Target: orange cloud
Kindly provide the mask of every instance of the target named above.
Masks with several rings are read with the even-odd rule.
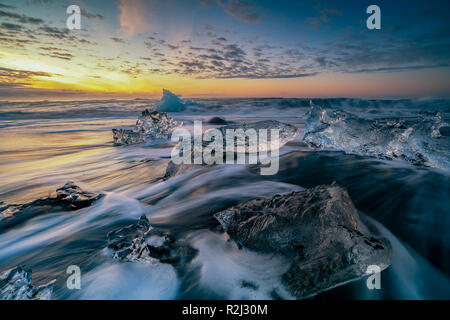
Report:
[[[152,1],[138,0],[120,0],[119,3],[120,15],[119,19],[121,27],[122,27],[127,35],[131,36],[144,31],[148,31],[152,29],[152,25],[149,18],[147,9]]]

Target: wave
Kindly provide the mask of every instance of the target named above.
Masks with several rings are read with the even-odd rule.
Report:
[[[163,97],[159,102],[155,99],[113,100],[78,101],[50,101],[28,102],[0,102],[0,120],[37,119],[67,119],[80,118],[80,114],[85,118],[103,118],[120,117],[135,118],[145,109],[173,112],[180,114],[219,114],[228,115],[232,113],[246,116],[250,112],[259,115],[276,113],[277,118],[286,114],[298,116],[303,114],[303,110],[307,111],[311,103],[328,108],[339,108],[369,118],[384,116],[415,116],[419,111],[434,110],[440,111],[443,117],[450,117],[450,100],[374,100],[339,98],[324,99],[320,98],[313,99],[307,98],[208,98],[182,99],[171,93]]]

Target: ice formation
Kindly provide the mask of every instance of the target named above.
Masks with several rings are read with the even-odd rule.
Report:
[[[252,149],[259,152],[270,151],[280,148],[290,141],[294,139],[298,136],[299,132],[298,128],[292,125],[280,122],[275,120],[258,121],[260,122],[235,124],[225,125],[216,129],[221,133],[223,140],[223,151],[227,151],[227,143],[234,144],[234,148],[238,146],[238,141],[242,142],[246,153],[252,152]],[[193,147],[188,149],[193,150],[197,147],[194,144],[194,140],[191,136],[191,139],[185,139],[175,147],[181,153],[185,144],[191,144]],[[250,139],[248,138],[249,130],[255,131],[257,140],[255,145],[250,146]],[[202,144],[198,147],[207,148],[213,139],[206,139],[206,141],[202,135]],[[278,133],[278,143],[272,143],[272,130],[276,130]],[[228,131],[232,133],[234,137],[233,140],[228,141],[227,136]]]
[[[246,138],[246,134],[247,130],[251,129],[255,130],[258,136],[258,145],[256,146],[258,151],[270,151],[276,146],[280,148],[290,141],[294,139],[299,133],[298,128],[289,124],[283,123],[276,120],[266,120],[253,123],[249,123],[235,124],[224,126],[217,129],[221,132],[224,137],[226,137],[227,130],[234,130],[236,134],[236,140],[245,141],[245,148],[246,152],[249,152],[249,142]],[[276,130],[279,135],[279,140],[277,144],[271,145],[271,130]],[[267,130],[267,140],[265,141],[260,137],[261,131],[259,130]],[[226,146],[224,140],[224,149]]]
[[[260,152],[258,153],[273,151],[283,146],[288,142],[294,139],[298,136],[299,132],[298,128],[292,125],[280,122],[276,120],[267,120],[251,123],[242,123],[223,126],[217,129],[221,134],[223,138],[223,155],[226,157],[227,143],[234,144],[235,149],[239,141],[243,143],[243,150],[245,153]],[[165,176],[166,179],[182,173],[196,166],[194,163],[194,156],[198,155],[203,159],[202,153],[204,149],[209,147],[210,139],[204,140],[206,134],[203,134],[201,144],[197,146],[194,142],[195,138],[185,139],[174,148],[175,154],[184,155],[184,150],[190,151],[191,163],[176,164],[172,161],[169,162]],[[247,135],[250,129],[255,131],[257,140],[256,146],[250,146],[250,140]],[[272,143],[272,130],[278,131],[278,143]],[[235,139],[227,142],[227,134],[228,130],[234,132]],[[202,164],[206,164],[204,159]]]
[[[425,113],[414,119],[383,119],[371,120],[360,118],[341,109],[323,108],[314,105],[309,112],[305,128],[305,134],[303,140],[312,147],[324,149],[334,149],[341,150],[347,153],[372,156],[384,159],[393,159],[398,158],[403,159],[413,164],[439,168],[446,170],[450,169],[450,139],[440,132],[449,125],[443,121],[439,113]]]
[[[282,277],[282,281],[292,295],[298,298],[307,298],[329,289],[365,276],[368,266],[377,265],[382,270],[390,266],[392,250],[389,241],[383,238],[376,238],[369,234],[363,234],[359,225],[358,213],[345,189],[334,184],[318,186],[314,188],[285,195],[276,195],[270,199],[260,199],[238,204],[214,215],[224,230],[238,244],[252,250],[270,254],[276,253],[285,257],[291,264],[288,270]]]
[[[6,229],[23,222],[35,216],[48,213],[61,211],[71,211],[81,209],[89,206],[99,199],[103,197],[103,194],[100,194],[83,190],[71,181],[56,190],[56,196],[52,196],[45,198],[40,198],[31,202],[20,204],[8,204],[0,201],[0,230]]]
[[[161,263],[165,263],[173,265],[177,272],[183,272],[187,266],[197,255],[198,251],[185,243],[181,240],[176,239],[172,234],[152,227],[144,214],[137,221],[130,225],[111,231],[107,234],[108,242],[108,248],[113,249],[113,258],[121,261],[147,263],[154,263],[158,261]]]
[[[187,105],[192,103],[192,101],[190,100],[183,101],[179,96],[169,91],[170,90],[163,89],[163,95],[160,101],[155,104],[155,110],[162,112],[176,112],[185,110]]]
[[[142,143],[146,142],[155,143],[162,140],[169,140],[173,131],[177,128],[181,127],[184,123],[175,121],[173,118],[169,117],[167,113],[155,111],[152,112],[145,110],[136,122],[136,126],[132,129],[112,129],[113,134],[114,144],[120,145],[125,144],[125,145],[132,144]]]
[[[31,271],[21,266],[17,266],[0,274],[0,300],[50,300],[53,290],[55,279],[46,284],[38,287],[31,286]]]

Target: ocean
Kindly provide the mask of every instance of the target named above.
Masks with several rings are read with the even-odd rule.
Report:
[[[206,121],[215,115],[237,123],[274,119],[296,126],[301,131],[298,136],[280,149],[280,171],[274,176],[262,176],[253,165],[222,165],[201,167],[167,180],[163,179],[174,144],[151,145],[145,144],[118,146],[113,144],[112,128],[133,126],[142,111],[153,106],[157,100],[128,100],[0,102],[0,202],[21,204],[52,194],[68,181],[74,181],[83,189],[104,193],[104,197],[89,207],[75,211],[51,213],[34,217],[8,228],[0,228],[0,272],[22,264],[33,270],[33,283],[37,285],[56,279],[54,299],[271,299],[270,291],[281,286],[279,278],[286,270],[286,262],[276,255],[261,254],[240,249],[225,239],[212,214],[240,202],[334,182],[346,188],[361,217],[373,232],[389,239],[393,247],[392,265],[382,273],[382,290],[368,290],[364,279],[319,294],[313,299],[450,299],[450,174],[445,161],[443,167],[417,166],[401,159],[389,159],[328,148],[313,148],[303,141],[311,99],[256,98],[240,99],[197,99],[183,111],[168,113],[191,131],[195,120],[203,120],[204,130],[219,126]],[[192,270],[181,278],[168,263],[143,264],[121,263],[113,259],[107,244],[107,232],[132,223],[145,213],[152,226],[167,230],[186,241],[200,252],[191,265]],[[391,100],[313,99],[312,104],[332,109],[339,109],[360,118],[375,120],[423,118],[423,113],[438,111],[441,118],[448,123],[450,118],[450,102],[445,100]],[[70,291],[66,285],[68,265],[78,265],[82,273],[82,289]],[[243,281],[258,283],[257,291],[239,285]],[[448,132],[442,129],[444,146],[448,146]],[[447,159],[449,149],[440,152]]]

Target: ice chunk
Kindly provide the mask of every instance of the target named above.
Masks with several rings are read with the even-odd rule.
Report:
[[[17,266],[0,274],[0,300],[50,300],[53,291],[53,287],[56,280],[53,280],[44,285],[35,288],[31,283],[31,271],[21,266]]]
[[[155,110],[159,111],[170,112],[176,112],[185,110],[187,104],[191,104],[193,102],[191,101],[183,101],[179,96],[174,94],[168,90],[164,89],[163,90],[163,95],[160,101],[155,104]]]
[[[323,149],[334,149],[341,150],[347,153],[372,156],[385,159],[401,158],[413,164],[450,170],[450,139],[441,134],[440,128],[448,126],[442,119],[439,113],[425,113],[414,119],[384,119],[372,120],[360,118],[343,110],[313,106],[309,112],[305,128],[304,141],[311,146]]]
[[[175,121],[175,120],[167,115],[167,113],[155,111],[151,112],[146,109],[137,120],[135,128],[131,129],[112,129],[113,134],[114,144],[119,145],[125,144],[126,145],[130,144],[145,143],[143,142],[157,143],[161,141],[166,141],[171,138],[172,132],[177,128],[181,127],[184,123]]]
[[[8,204],[0,201],[0,232],[36,216],[53,212],[78,210],[89,206],[105,195],[83,190],[70,180],[63,186],[56,190],[56,196],[50,196],[45,198],[41,198],[24,204]]]
[[[283,283],[292,295],[300,299],[310,297],[324,291],[360,278],[366,275],[367,266],[375,264],[382,270],[388,267],[391,262],[392,247],[388,240],[381,238],[376,238],[370,234],[363,234],[359,222],[358,213],[345,189],[336,185],[337,184],[317,186],[313,188],[282,195],[276,195],[269,199],[258,199],[238,204],[214,215],[228,235],[241,246],[263,253],[270,254],[276,253],[285,257],[290,266],[282,278]]]
[[[222,134],[223,140],[223,148],[224,156],[226,156],[227,144],[227,131],[232,129],[236,138],[228,143],[233,144],[236,149],[238,141],[243,142],[243,150],[245,153],[264,152],[272,151],[283,146],[288,142],[296,138],[299,133],[298,128],[292,125],[280,122],[276,120],[266,120],[253,123],[243,123],[223,126],[217,129]],[[172,161],[169,162],[164,179],[166,179],[182,173],[196,166],[194,163],[195,154],[200,155],[200,158],[203,159],[203,149],[208,147],[211,142],[202,139],[202,146],[196,146],[193,139],[186,139],[179,143],[175,148],[175,153],[184,157],[183,150],[190,150],[191,164],[176,164]],[[257,146],[250,146],[250,139],[246,135],[249,130],[255,130],[257,141]],[[272,144],[272,130],[278,131],[278,143]],[[264,134],[259,130],[265,130]]]
[[[108,247],[114,251],[113,256],[117,260],[130,262],[153,263],[158,262],[172,264],[179,273],[184,271],[186,267],[196,256],[198,251],[181,240],[177,239],[171,234],[165,231],[153,228],[144,214],[134,223],[116,230],[111,231],[107,234],[108,242]]]

